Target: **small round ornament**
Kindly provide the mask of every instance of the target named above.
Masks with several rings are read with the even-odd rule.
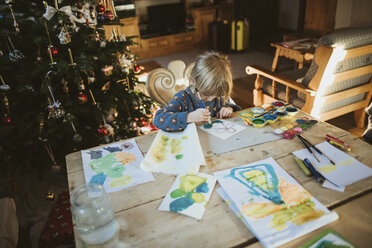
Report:
[[[148,126],[148,122],[143,119],[141,121],[141,125],[142,127],[147,126]]]
[[[108,132],[106,128],[104,126],[100,126],[97,131],[98,136],[103,137],[105,137],[106,136]]]
[[[2,121],[4,124],[11,124],[12,120],[11,119],[8,115],[4,115]]]
[[[105,48],[106,46],[106,41],[102,41],[101,40],[100,45],[101,48]]]
[[[137,73],[139,73],[141,71],[141,67],[140,66],[136,64],[137,65],[134,65],[133,69],[134,67],[134,72]]]
[[[104,19],[107,20],[113,20],[114,16],[112,12],[113,11],[107,10],[106,10],[103,15],[104,15]]]
[[[88,99],[86,95],[82,92],[80,92],[77,98],[78,102],[81,104],[82,104],[86,103]]]
[[[110,66],[107,65],[101,69],[102,71],[103,73],[104,71],[105,76],[109,76],[112,75],[113,68],[114,67],[110,65]]]
[[[101,4],[98,4],[96,8],[98,13],[103,13],[105,11],[105,7]]]
[[[114,128],[110,125],[106,123],[105,125],[104,123],[104,129],[105,127],[107,131],[107,135],[109,136],[113,136],[114,134]]]
[[[55,196],[56,195],[52,192],[48,192],[45,196],[46,199],[49,200],[54,200]]]
[[[58,55],[58,49],[55,47],[51,46],[49,47],[52,54],[54,56]],[[49,51],[47,50],[48,55],[49,53]]]
[[[82,140],[82,136],[80,134],[76,133],[75,133],[72,139],[73,139],[73,142],[78,143],[80,143]]]

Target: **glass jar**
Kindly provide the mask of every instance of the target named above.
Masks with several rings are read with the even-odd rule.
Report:
[[[88,244],[92,244],[92,245],[104,243],[114,236],[118,227],[117,221],[116,221],[110,204],[109,197],[101,185],[95,183],[91,183],[80,186],[74,189],[71,194],[71,211],[74,219],[77,232],[82,240]]]

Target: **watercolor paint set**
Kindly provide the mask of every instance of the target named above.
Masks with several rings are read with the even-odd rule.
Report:
[[[239,115],[247,125],[253,126],[257,128],[262,128],[267,124],[269,125],[274,123],[279,120],[287,117],[291,117],[295,115],[299,112],[298,108],[289,105],[282,101],[275,101],[270,104],[264,104],[258,107],[254,107],[247,111],[242,111]]]

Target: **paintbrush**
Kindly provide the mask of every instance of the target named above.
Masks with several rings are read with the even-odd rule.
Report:
[[[315,150],[317,152],[325,157],[334,165],[335,165],[335,162],[331,159],[329,157],[316,147],[310,142],[306,139],[304,138],[300,135],[298,135],[299,138],[308,144],[309,144],[309,146]]]
[[[297,136],[304,145],[306,148],[310,153],[311,154],[315,157],[315,158],[320,164],[320,161],[313,151],[311,150],[308,144],[304,141],[300,135]]]
[[[200,103],[202,107],[202,108],[206,108],[201,98],[199,91],[198,92],[197,88],[195,88],[197,95],[199,99]],[[209,117],[208,119],[208,123],[211,124],[211,121]]]
[[[280,108],[283,108],[289,105],[292,105],[289,103],[287,104],[282,106],[278,108],[274,108],[257,116],[254,117],[260,117],[266,114],[267,114],[271,113]]]

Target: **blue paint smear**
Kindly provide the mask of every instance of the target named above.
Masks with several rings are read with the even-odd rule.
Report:
[[[179,198],[171,202],[169,206],[170,211],[177,212],[182,211],[186,209],[194,203],[194,202],[191,198],[187,197],[181,197],[183,198]]]
[[[103,173],[98,173],[100,174],[97,174],[93,176],[92,177],[89,183],[97,183],[103,185],[105,181],[106,177],[107,176]]]
[[[198,193],[208,193],[209,189],[208,184],[206,183],[205,183],[201,184],[201,185],[197,187],[195,191]]]
[[[275,204],[282,204],[283,201],[279,192],[279,182],[277,177],[275,171],[271,165],[267,164],[261,164],[257,165],[237,168],[230,170],[230,176],[241,183],[248,188],[249,193],[254,195],[261,196],[271,201]],[[253,170],[258,170],[262,171],[266,175],[266,179],[268,184],[271,189],[266,190],[256,185],[252,182],[248,180],[244,177],[244,173]]]

